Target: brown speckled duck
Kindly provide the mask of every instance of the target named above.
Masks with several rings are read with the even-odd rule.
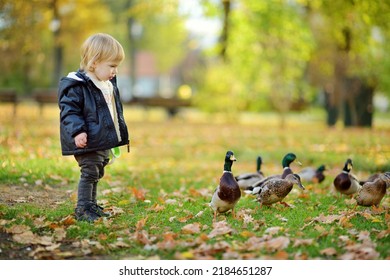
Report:
[[[244,173],[237,176],[235,178],[239,185],[240,189],[245,190],[250,186],[260,180],[265,178],[264,174],[261,170],[262,161],[262,157],[258,155],[256,162],[256,171],[254,172]]]
[[[249,193],[255,189],[260,187],[264,184],[270,180],[277,179],[284,179],[287,175],[292,174],[294,174],[290,166],[295,160],[300,166],[301,164],[300,162],[296,160],[297,158],[295,154],[293,153],[288,153],[283,157],[282,162],[283,172],[282,174],[272,175],[259,180],[251,185],[247,187],[245,193]]]
[[[295,184],[299,186],[303,190],[305,189],[301,182],[299,175],[295,174],[288,174],[285,179],[277,178],[273,179],[266,182],[260,187],[255,188],[250,194],[257,195],[257,201],[262,205],[269,205],[273,204],[277,202],[281,202],[290,192]]]
[[[338,174],[335,178],[333,182],[335,188],[337,192],[338,192],[345,195],[351,195],[357,192],[358,190],[361,186],[356,176],[351,173],[352,167],[353,169],[353,164],[351,159],[347,159],[347,160],[341,173]]]
[[[357,205],[369,207],[374,205],[378,207],[383,197],[385,196],[387,188],[390,184],[390,172],[385,172],[387,173],[378,174],[373,181],[367,181],[359,190],[357,195],[355,199],[356,199]]]
[[[234,210],[235,205],[239,200],[241,196],[241,191],[238,184],[233,175],[231,169],[233,163],[236,159],[232,151],[227,151],[225,158],[224,168],[222,176],[220,178],[220,182],[213,194],[211,201],[209,204],[214,212],[214,221],[216,218],[217,213],[224,213],[232,209],[232,216],[235,217]]]

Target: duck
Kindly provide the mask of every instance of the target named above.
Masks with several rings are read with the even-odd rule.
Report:
[[[294,174],[290,166],[291,164],[291,163],[295,162],[299,165],[303,165],[297,160],[297,156],[293,153],[288,153],[283,157],[282,162],[283,172],[281,176],[282,179],[286,178],[286,176],[290,174]]]
[[[390,184],[390,171],[389,172],[377,174],[376,178],[372,181],[367,181],[359,190],[355,198],[357,205],[367,207],[374,206],[378,207],[383,197],[385,196],[387,188]]]
[[[257,196],[256,200],[262,205],[269,205],[273,204],[277,202],[282,202],[283,199],[290,193],[292,189],[295,184],[299,186],[303,190],[306,188],[302,185],[300,176],[297,174],[288,174],[284,179],[280,178],[275,178],[267,181],[260,187],[255,188],[250,194]]]
[[[246,188],[246,191],[251,191],[255,189],[260,187],[268,181],[270,180],[277,179],[284,179],[287,175],[292,174],[294,174],[292,169],[291,169],[290,165],[295,161],[300,165],[302,164],[297,160],[297,156],[293,153],[288,153],[283,157],[282,162],[282,166],[283,170],[282,174],[271,175],[260,180],[251,185]],[[247,193],[249,192],[244,192]]]
[[[324,171],[326,170],[326,166],[323,164],[318,167],[319,168],[312,167],[308,167],[304,168],[300,171],[297,173],[301,178],[302,182],[320,183],[324,181],[325,177]]]
[[[353,167],[352,159],[348,158],[345,163],[344,167],[341,173],[338,174],[335,178],[333,182],[333,184],[337,192],[338,192],[345,195],[352,195],[358,191],[361,186],[359,183],[359,181],[354,174],[350,173]]]
[[[241,191],[239,186],[232,172],[232,167],[233,163],[236,159],[233,152],[229,150],[226,153],[224,163],[224,167],[222,175],[221,175],[219,184],[213,193],[211,201],[208,205],[213,209],[214,215],[214,222],[216,219],[217,213],[224,213],[232,210],[233,219],[235,216],[234,209],[241,196]]]
[[[241,190],[246,190],[248,187],[262,179],[265,178],[264,174],[261,169],[262,162],[262,158],[260,155],[257,157],[256,164],[256,171],[254,172],[250,172],[241,174],[237,176],[235,176],[235,178]]]

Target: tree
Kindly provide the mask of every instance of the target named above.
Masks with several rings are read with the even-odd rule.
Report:
[[[326,108],[328,115],[327,123],[331,126],[336,124],[339,117],[343,114],[345,126],[371,126],[373,114],[373,96],[376,89],[385,88],[383,74],[388,72],[383,71],[383,60],[384,54],[383,50],[387,47],[386,41],[389,25],[386,19],[390,11],[389,1],[366,1],[362,0],[346,1],[324,1],[305,1],[312,29],[318,43],[316,53],[311,62],[310,78],[313,83],[323,88],[326,99]]]
[[[26,1],[2,0],[0,4],[0,54],[2,58],[0,62],[5,74],[0,77],[0,85],[18,88],[21,92],[29,94],[36,87],[56,87],[60,75],[64,75],[68,71],[75,70],[79,63],[80,57],[79,52],[74,50],[76,45],[77,50],[85,38],[93,32],[108,32],[111,25],[111,17],[105,5],[98,0],[75,1],[69,0],[40,0]]]
[[[223,62],[230,70],[233,81],[226,81],[222,76],[218,83],[226,83],[230,84],[228,92],[220,93],[204,88],[203,94],[216,95],[224,95],[228,98],[234,98],[236,110],[248,110],[257,111],[265,108],[271,104],[281,115],[281,122],[283,126],[285,113],[289,111],[294,101],[306,93],[307,85],[304,80],[306,66],[314,46],[310,31],[302,18],[299,6],[282,1],[266,1],[242,0],[241,1],[222,1],[224,19],[228,14],[229,18],[224,20],[225,24],[229,24],[229,28],[224,27],[221,43],[226,40],[226,46],[222,47]],[[232,6],[231,10],[225,8],[226,2],[229,2]],[[218,62],[217,69],[222,69]]]

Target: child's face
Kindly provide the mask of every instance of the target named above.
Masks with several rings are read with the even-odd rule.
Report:
[[[94,73],[97,79],[104,81],[110,80],[115,77],[115,76],[118,72],[118,69],[119,63],[111,61],[104,61],[100,62],[94,63],[94,69],[95,67]]]

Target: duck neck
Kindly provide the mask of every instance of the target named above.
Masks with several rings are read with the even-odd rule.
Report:
[[[288,168],[290,166],[291,162],[290,160],[284,159],[282,162],[283,169],[284,168]]]
[[[261,168],[261,164],[262,164],[261,158],[259,158],[258,157],[257,162],[256,168],[257,172],[260,172]]]
[[[343,173],[349,173],[350,171],[350,170],[348,166],[348,164],[346,164],[343,169]]]
[[[224,172],[231,172],[231,168],[232,164],[231,162],[225,162],[224,167]]]

